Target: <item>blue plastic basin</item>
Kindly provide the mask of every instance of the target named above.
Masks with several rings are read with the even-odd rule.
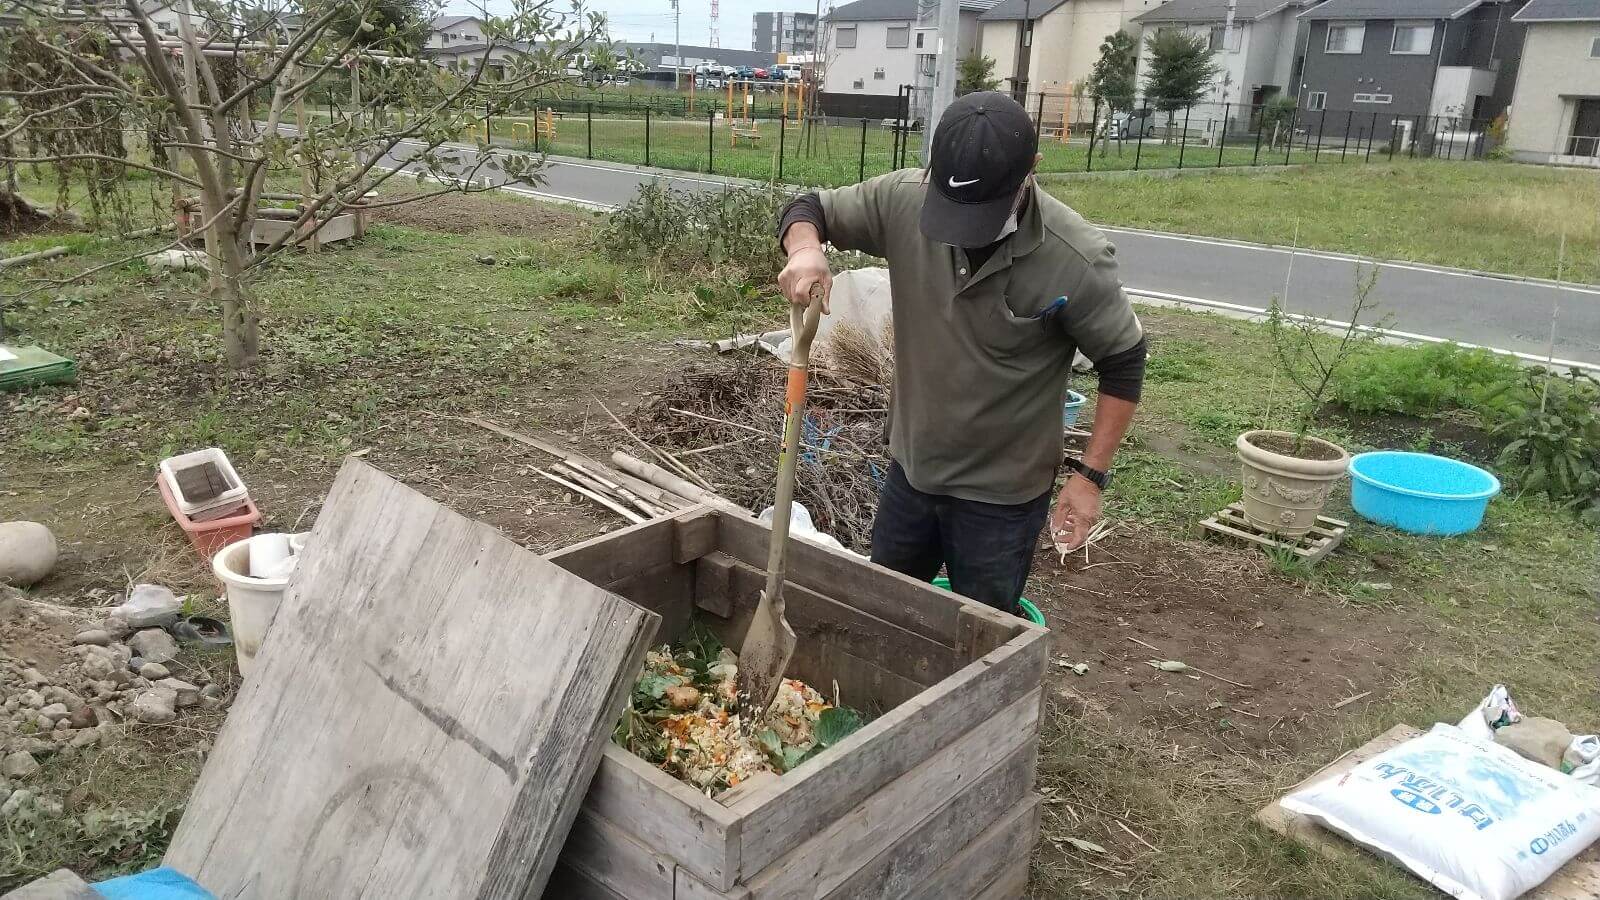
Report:
[[[1076,426],[1081,412],[1087,401],[1085,396],[1069,389],[1068,396],[1063,405],[1063,427],[1070,429]]]
[[[1489,500],[1500,492],[1500,482],[1492,473],[1471,464],[1431,454],[1395,451],[1379,451],[1355,455],[1347,467],[1352,479],[1352,505],[1357,512],[1369,520],[1410,533],[1447,536],[1469,533],[1481,525]]]

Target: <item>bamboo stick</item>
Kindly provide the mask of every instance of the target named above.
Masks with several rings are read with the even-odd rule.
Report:
[[[555,483],[591,499],[635,524],[646,521],[645,517],[633,511],[628,509],[596,492],[590,490],[567,479],[544,470],[535,468],[535,472]]]
[[[656,465],[640,460],[622,451],[612,453],[612,461],[621,469],[660,487],[709,506],[748,516],[750,511],[716,494],[704,490]]]

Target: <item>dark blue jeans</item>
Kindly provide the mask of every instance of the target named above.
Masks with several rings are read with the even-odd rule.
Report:
[[[954,592],[1015,615],[1039,537],[1048,517],[1051,495],[1049,491],[1032,501],[1015,505],[998,505],[920,492],[909,484],[899,463],[892,464],[882,491],[872,533],[871,561],[919,580],[931,581],[945,565]]]

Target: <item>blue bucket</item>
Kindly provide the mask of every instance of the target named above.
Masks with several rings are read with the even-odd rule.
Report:
[[[1500,492],[1500,482],[1492,473],[1471,464],[1431,454],[1395,451],[1376,451],[1353,456],[1347,469],[1352,477],[1352,505],[1356,511],[1368,520],[1414,534],[1449,536],[1472,532],[1481,525],[1489,500]]]
[[[1088,400],[1085,396],[1069,389],[1063,405],[1063,426],[1068,429],[1076,427],[1081,411]]]

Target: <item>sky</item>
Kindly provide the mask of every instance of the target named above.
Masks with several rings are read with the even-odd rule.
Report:
[[[650,41],[653,33],[655,41],[669,43],[674,40],[674,17],[669,0],[588,0],[588,8],[607,13],[613,39],[632,41]],[[751,49],[752,18],[757,11],[816,12],[817,0],[720,0],[720,46],[731,49]],[[709,36],[710,0],[681,0],[681,42],[687,45],[707,45]],[[471,13],[477,5],[469,0],[447,0],[446,7],[450,12]],[[496,0],[487,0],[489,11],[496,11]],[[825,12],[833,2],[823,0],[822,8]]]

